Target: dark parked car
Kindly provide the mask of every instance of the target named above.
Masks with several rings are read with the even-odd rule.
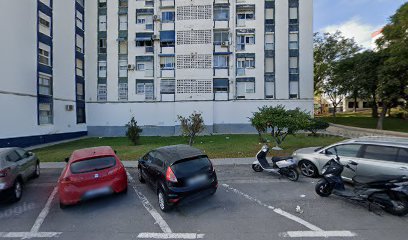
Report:
[[[216,174],[212,164],[207,155],[195,148],[185,145],[177,145],[173,146],[162,147],[151,151],[139,160],[138,166],[139,172],[139,181],[143,183],[146,182],[150,183],[157,194],[159,206],[162,211],[168,211],[175,205],[188,198],[215,194],[218,186],[218,182]]]

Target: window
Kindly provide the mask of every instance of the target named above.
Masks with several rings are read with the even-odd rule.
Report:
[[[299,49],[299,44],[298,33],[296,32],[291,32],[289,35],[289,49]]]
[[[255,18],[255,10],[250,10],[246,11],[239,11],[237,14],[237,19],[240,20],[254,20]]]
[[[370,145],[366,145],[363,154],[363,158],[370,159],[385,161],[396,161],[398,152],[399,149],[394,147],[380,146]]]
[[[128,61],[126,60],[119,60],[119,77],[127,77],[128,73],[127,64],[128,66]]]
[[[77,83],[76,86],[76,92],[77,100],[84,100],[84,87],[83,83]]]
[[[297,99],[299,94],[299,82],[297,81],[290,81],[289,84],[289,98],[292,99]]]
[[[348,102],[348,108],[354,108],[355,104],[355,102]]]
[[[41,2],[46,5],[46,6],[51,7],[50,2],[50,0],[40,0],[40,2]]]
[[[163,94],[174,94],[175,92],[175,79],[162,79],[161,82],[160,88],[160,92]]]
[[[229,89],[229,80],[227,79],[214,79],[213,82],[214,93],[228,93]]]
[[[78,174],[92,172],[96,172],[105,169],[113,167],[116,165],[116,161],[115,157],[109,156],[105,156],[107,157],[100,157],[84,160],[86,161],[77,161],[71,164],[70,167],[70,171],[74,174]]]
[[[229,8],[227,7],[221,6],[215,6],[214,9],[214,21],[228,21],[229,19]]]
[[[337,149],[337,153],[339,156],[348,157],[357,157],[358,155],[358,153],[361,147],[361,145],[357,144],[346,144],[344,145],[338,145],[329,149],[326,150],[326,153],[331,155],[335,155]]]
[[[84,0],[76,0],[77,4],[78,3],[82,6],[84,6]]]
[[[100,101],[107,101],[107,85],[105,84],[98,84],[97,89],[97,100]]]
[[[245,46],[248,45],[254,45],[255,43],[255,35],[253,34],[250,34],[246,35],[237,35],[237,50],[245,50]]]
[[[248,57],[244,58],[237,58],[237,67],[238,69],[247,68],[255,68],[255,58],[251,57]]]
[[[189,31],[177,31],[177,43],[178,45],[187,44],[211,44],[212,42],[212,31],[210,30],[191,30]]]
[[[39,123],[40,125],[45,124],[52,124],[53,122],[52,107],[51,103],[39,103]]]
[[[206,79],[177,79],[177,93],[182,94],[199,94],[212,93],[212,80]]]
[[[127,101],[128,99],[128,83],[119,83],[118,86],[118,100],[121,101]]]
[[[119,2],[119,7],[121,8],[124,7],[122,8],[127,8],[128,6],[128,1],[122,1],[124,0],[120,1]]]
[[[397,159],[398,162],[407,163],[408,163],[408,149],[400,148],[399,151]]]
[[[51,76],[45,75],[43,74],[39,74],[39,94],[44,95],[51,96],[52,94],[52,80]]]
[[[175,12],[162,12],[162,22],[174,22],[175,20]]]
[[[289,17],[291,20],[294,19],[298,19],[298,8],[296,7],[290,7],[289,10]]]
[[[127,54],[128,52],[128,42],[126,41],[120,41],[119,44],[119,54]]]
[[[7,157],[7,161],[12,162],[16,162],[20,160],[21,159],[20,155],[17,154],[16,151],[12,151],[8,153]]]
[[[136,23],[139,24],[145,24],[146,22],[146,16],[142,15],[138,15],[137,18]]]
[[[228,56],[224,55],[217,55],[215,56],[214,57],[214,68],[227,68],[228,66]]]
[[[136,80],[136,94],[141,95],[145,94],[145,100],[153,100],[154,98],[154,92],[153,81],[140,80]]]
[[[76,11],[76,27],[77,27],[83,30],[84,28],[83,21],[83,17],[82,13],[77,10]]]
[[[229,32],[227,31],[214,31],[214,44],[216,45],[220,45],[225,42],[229,42]]]
[[[98,64],[98,77],[107,77],[107,62],[105,61],[99,61]]]
[[[107,3],[106,0],[99,0],[98,5],[99,8],[106,8],[107,7]]]
[[[81,76],[83,77],[84,75],[83,68],[84,70],[83,62],[84,61],[80,59],[76,59],[76,75]]]
[[[265,72],[268,73],[273,73],[274,71],[274,58],[270,58],[269,57],[265,58]]]
[[[84,41],[83,37],[77,34],[76,35],[76,51],[82,53],[84,53]]]
[[[101,38],[99,40],[99,47],[98,45],[99,54],[105,54],[107,53],[107,49],[106,40],[107,39]]]
[[[274,98],[275,92],[275,82],[265,82],[265,94],[266,98]]]
[[[39,53],[38,59],[39,63],[47,66],[51,66],[50,50],[51,50],[50,46],[47,45],[40,42],[39,44],[38,55]]]
[[[144,71],[145,69],[145,64],[143,63],[138,63],[136,67],[136,70],[139,71]]]
[[[160,69],[163,70],[174,70],[175,66],[175,58],[173,57],[161,57],[160,60]]]
[[[265,12],[265,19],[274,19],[274,8],[267,8]]]
[[[99,31],[106,31],[107,29],[107,16],[105,15],[99,15],[98,20],[99,18]]]
[[[39,12],[38,20],[39,22],[39,32],[40,32],[48,36],[50,36],[51,30],[51,18],[45,14],[41,12]]]
[[[290,74],[297,74],[299,73],[298,64],[298,57],[290,57],[289,62],[289,68],[290,68],[289,70]]]
[[[77,117],[77,124],[86,123],[86,117],[85,108],[83,107],[78,107],[77,105],[76,109]]]
[[[237,82],[237,97],[245,97],[245,94],[248,94],[255,93],[255,82],[253,81],[247,82]]]
[[[268,33],[266,34],[265,35],[265,50],[274,50],[275,48],[275,38],[274,33]]]
[[[187,20],[206,19],[212,19],[212,15],[213,11],[212,9],[212,5],[193,5],[189,6],[178,6],[177,9],[177,19],[180,20]]]
[[[128,29],[128,16],[126,15],[121,14],[123,15],[119,15],[119,30],[120,30],[124,31]]]

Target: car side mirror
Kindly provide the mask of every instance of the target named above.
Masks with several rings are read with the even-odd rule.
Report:
[[[348,164],[355,166],[359,165],[358,164],[358,163],[351,160],[347,162],[349,163]]]
[[[67,164],[69,160],[68,156],[66,159],[65,157],[65,161]]]
[[[27,152],[28,157],[29,156],[33,156],[35,154],[32,152]]]

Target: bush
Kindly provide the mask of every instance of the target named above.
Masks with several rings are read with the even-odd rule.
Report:
[[[137,122],[133,116],[130,121],[125,125],[127,128],[126,136],[130,139],[133,144],[136,145],[139,143],[140,133],[142,133],[143,130],[137,125]]]
[[[320,119],[310,119],[307,127],[308,128],[304,129],[312,133],[313,136],[317,136],[317,132],[320,130],[325,130],[330,126],[329,123]]]
[[[180,121],[182,133],[183,136],[187,136],[189,139],[189,145],[192,146],[195,138],[196,136],[197,135],[203,131],[205,127],[204,122],[204,121],[201,114],[196,112],[194,112],[187,118],[186,118],[182,116],[178,116],[179,121]]]

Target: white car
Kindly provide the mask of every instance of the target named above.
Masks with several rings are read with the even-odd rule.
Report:
[[[342,175],[347,180],[351,180],[355,175],[364,176],[391,175],[400,176],[408,175],[408,138],[386,137],[363,137],[361,138],[351,139],[336,143],[326,147],[316,147],[299,149],[293,153],[293,158],[297,163],[302,174],[308,177],[316,177],[321,175],[322,168],[330,159],[334,158],[337,152],[341,162],[346,163],[351,160],[357,163],[356,172],[345,168]]]

